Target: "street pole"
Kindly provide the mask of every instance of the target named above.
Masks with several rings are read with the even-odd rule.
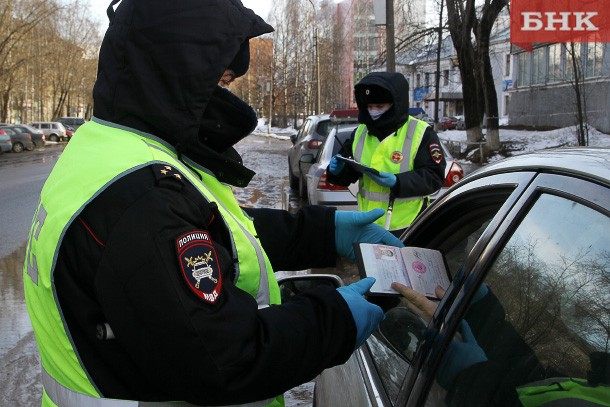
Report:
[[[440,89],[440,60],[442,45],[442,39],[443,17],[443,3],[441,0],[440,4],[440,8],[438,29],[438,41],[437,45],[436,66],[436,73],[435,84],[436,88],[435,93],[435,109],[434,116],[435,130],[438,131],[439,113]]]
[[[396,69],[395,64],[395,42],[394,38],[395,34],[394,23],[394,7],[393,0],[386,0],[386,52],[387,56],[386,58],[387,72],[395,72]]]
[[[308,0],[311,5],[312,5],[314,14],[314,49],[316,56],[316,71],[317,93],[317,105],[316,114],[321,114],[321,95],[320,72],[320,63],[318,45],[318,34],[317,17],[317,13],[316,8],[312,0]]]

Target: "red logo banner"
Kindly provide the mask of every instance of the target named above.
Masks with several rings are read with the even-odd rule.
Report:
[[[608,0],[511,0],[511,43],[528,50],[532,49],[532,43],[586,42],[610,42],[610,6]]]

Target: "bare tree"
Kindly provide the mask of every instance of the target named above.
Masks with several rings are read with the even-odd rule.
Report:
[[[583,66],[580,55],[581,45],[571,42],[563,45],[566,55],[566,63],[568,68],[565,74],[567,80],[569,80],[574,91],[576,109],[577,135],[578,146],[588,146],[588,129],[586,117],[585,95],[584,77]]]
[[[482,6],[477,6],[475,0],[446,0],[449,29],[459,62],[463,93],[465,116],[465,121],[468,141],[476,142],[482,139],[481,123],[485,113],[487,117],[487,138],[490,149],[495,150],[499,148],[499,115],[497,99],[489,54],[489,42],[493,25],[502,9],[508,5],[508,0],[485,0]]]

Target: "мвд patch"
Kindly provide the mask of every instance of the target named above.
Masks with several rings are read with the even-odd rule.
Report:
[[[183,277],[192,292],[205,301],[212,304],[216,302],[220,295],[222,284],[222,277],[217,255],[212,243],[212,241],[207,231],[195,230],[182,235],[176,239],[176,246],[178,258],[181,268]]]

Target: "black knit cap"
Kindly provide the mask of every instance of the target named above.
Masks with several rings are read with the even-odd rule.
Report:
[[[389,91],[382,87],[374,85],[369,85],[361,90],[363,94],[364,100],[366,104],[374,104],[393,103],[393,96]]]

